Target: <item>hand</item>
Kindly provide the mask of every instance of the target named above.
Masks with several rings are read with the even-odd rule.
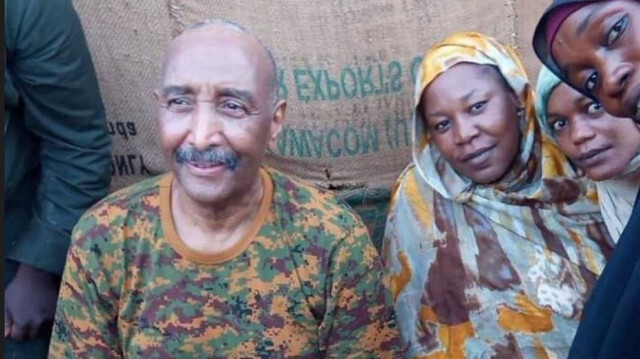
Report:
[[[59,278],[55,275],[21,263],[15,276],[5,290],[5,305],[4,314],[5,323],[4,327],[5,338],[9,337],[15,340],[32,340],[51,328],[54,318],[59,286]]]

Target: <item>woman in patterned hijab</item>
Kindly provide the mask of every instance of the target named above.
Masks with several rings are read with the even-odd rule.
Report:
[[[534,357],[541,355],[563,357],[567,355],[585,300],[604,265],[613,245],[602,222],[594,187],[585,180],[578,179],[565,157],[539,129],[534,109],[534,97],[524,70],[516,54],[493,39],[476,33],[457,33],[427,51],[417,77],[415,98],[413,163],[401,175],[394,189],[384,240],[385,263],[391,272],[400,332],[413,357],[432,355],[436,357]]]
[[[537,97],[536,109],[542,130],[550,137],[575,165],[583,170],[587,176],[596,182],[600,208],[606,225],[613,240],[617,241],[629,220],[640,185],[640,126],[628,118],[617,118],[607,113],[598,102],[578,92],[562,81],[547,68],[543,66],[539,74],[536,93]]]

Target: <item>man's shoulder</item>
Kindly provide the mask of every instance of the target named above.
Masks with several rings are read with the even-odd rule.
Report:
[[[274,202],[281,212],[294,218],[296,222],[314,221],[321,220],[323,225],[330,226],[347,227],[351,228],[364,225],[362,221],[355,211],[341,198],[329,190],[319,188],[288,175],[282,173],[271,168],[266,168],[274,184]]]
[[[155,235],[155,231],[161,222],[161,188],[170,185],[171,175],[163,175],[147,179],[113,193],[94,205],[82,216],[73,229],[71,247],[86,257],[100,262],[100,256],[106,259],[120,258],[123,248],[130,246],[135,246],[142,240],[147,240]],[[95,252],[97,256],[89,255],[88,252]]]
[[[160,205],[160,189],[164,184],[168,185],[169,174],[165,174],[150,178],[121,189],[109,195],[90,208],[83,216],[81,220],[94,216],[120,218],[124,214],[141,215],[137,212],[156,212]],[[115,216],[116,212],[119,215]]]

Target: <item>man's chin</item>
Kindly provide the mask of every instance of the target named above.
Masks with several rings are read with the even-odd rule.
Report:
[[[192,201],[203,205],[210,206],[223,206],[231,201],[229,194],[225,191],[215,188],[199,186],[189,186],[188,189],[182,188],[184,195],[188,197]]]
[[[186,173],[184,173],[189,171],[182,171],[173,174],[177,183],[179,191],[194,201],[204,203],[214,203],[224,201],[225,196],[223,188],[226,186],[222,178],[211,178],[196,176]]]

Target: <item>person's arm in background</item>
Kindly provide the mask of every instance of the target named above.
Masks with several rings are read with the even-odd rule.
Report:
[[[105,114],[93,65],[80,22],[70,0],[6,0],[5,5],[5,50],[7,55],[6,66],[11,73],[13,82],[23,102],[25,125],[40,141],[39,151],[41,171],[33,217],[19,237],[14,239],[17,243],[5,257],[20,263],[17,273],[5,291],[5,334],[15,339],[34,338],[42,325],[53,318],[57,295],[58,277],[62,272],[68,248],[71,230],[79,218],[88,208],[107,194],[110,180],[110,161],[111,139],[107,131]]]

